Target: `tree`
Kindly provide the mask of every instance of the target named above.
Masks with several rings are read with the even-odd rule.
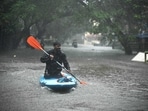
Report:
[[[0,38],[2,42],[0,44],[0,49],[3,50],[8,50],[17,48],[18,45],[22,37],[23,37],[29,34],[29,30],[28,30],[30,26],[30,19],[29,21],[30,16],[29,16],[34,8],[33,4],[27,5],[30,3],[26,3],[29,1],[23,1],[13,0],[11,1],[1,1],[1,17],[1,25],[0,23],[1,28],[0,32],[1,34]]]
[[[14,34],[14,30],[15,32],[14,28],[15,28],[13,20],[15,19],[11,18],[10,20],[10,14],[9,14],[11,6],[14,4],[15,4],[15,0],[14,1],[4,0],[6,1],[2,0],[0,2],[0,50],[3,51],[3,50],[10,49],[11,46],[12,48],[12,44],[11,40],[13,40],[14,36],[11,35]]]
[[[91,20],[92,26],[92,30],[90,30],[94,33],[100,33],[108,35],[108,36],[112,34],[114,32],[123,46],[126,54],[131,54],[132,52],[130,45],[130,41],[131,37],[137,33],[140,28],[141,22],[148,24],[148,20],[146,15],[148,12],[147,13],[148,5],[148,1],[146,0],[113,0],[115,1],[109,0],[92,0],[94,1],[86,0],[81,1],[83,2],[82,4],[86,9],[86,13],[85,13],[90,20]]]
[[[19,43],[22,38],[26,39],[30,34],[30,27],[35,26],[36,26],[38,34],[34,36],[41,38],[44,33],[45,33],[47,28],[46,27],[48,24],[58,19],[60,19],[66,17],[73,16],[73,13],[75,13],[78,5],[76,1],[74,0],[68,1],[70,0],[62,0],[64,1],[58,0],[41,0],[43,1],[37,0],[14,0],[12,1],[3,1],[1,2],[3,10],[2,8],[1,12],[4,14],[0,17],[5,19],[2,20],[8,22],[8,24],[6,25],[2,21],[1,27],[3,27],[6,31],[6,27],[3,26],[8,26],[10,27],[7,27],[10,33],[11,37],[8,35],[8,31],[6,32],[5,32],[1,30],[1,32],[5,33],[0,38],[4,40],[2,41],[6,41],[0,44],[1,48],[5,47],[5,42],[9,40],[11,42],[7,42],[7,45],[10,47],[5,49],[16,49]]]
[[[47,32],[52,35],[60,38],[62,41],[68,37],[72,34],[76,33],[81,31],[88,30],[94,33],[100,33],[108,35],[108,36],[114,33],[117,35],[119,40],[125,49],[125,54],[130,54],[133,52],[130,48],[129,41],[131,37],[140,30],[144,30],[141,24],[147,24],[148,20],[146,16],[148,12],[147,13],[148,4],[147,0],[89,0],[41,0],[43,1],[37,0],[6,0],[2,0],[0,6],[0,34],[1,32],[0,41],[0,49],[16,49],[19,43],[22,38],[26,39],[30,34],[30,28],[35,25],[37,32],[36,37],[40,38]],[[57,28],[60,28],[59,33],[56,33]],[[50,28],[49,25],[53,25]]]

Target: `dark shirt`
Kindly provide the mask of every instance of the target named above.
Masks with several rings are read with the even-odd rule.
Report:
[[[62,67],[58,64],[55,62],[57,61],[62,65],[63,64],[66,69],[69,70],[70,70],[70,67],[65,54],[62,52],[58,53],[53,49],[46,52],[49,54],[50,55],[45,54],[40,58],[40,60],[42,63],[46,63],[45,73],[47,70],[48,74],[53,75],[55,75],[61,72],[62,71]],[[51,55],[55,56],[54,57],[54,58],[52,61],[51,58],[48,56]]]

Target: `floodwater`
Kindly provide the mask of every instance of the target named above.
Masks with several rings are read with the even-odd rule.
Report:
[[[11,51],[0,55],[0,93],[0,111],[63,111],[124,111],[148,111],[148,63],[132,62],[131,59],[136,55],[125,55],[123,51],[109,47],[91,46],[79,45],[77,49],[70,46],[63,46],[62,48],[65,53],[70,64],[72,73],[81,81],[84,81],[88,84],[84,85],[79,83],[77,88],[73,89],[69,92],[54,92],[51,90],[46,88],[42,88],[39,84],[39,77],[43,74],[44,70],[45,64],[41,63],[39,59],[43,52],[38,50],[28,49],[21,48],[15,51]],[[49,49],[52,47],[45,47],[45,49]]]

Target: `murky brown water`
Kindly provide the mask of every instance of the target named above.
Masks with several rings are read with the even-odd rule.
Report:
[[[101,48],[91,47],[80,47],[76,48],[70,47],[63,47],[63,49],[67,55],[71,68],[73,74],[82,81],[89,83],[87,85],[83,85],[79,84],[78,87],[70,92],[64,93],[53,92],[53,91],[40,87],[39,82],[39,78],[43,72],[45,64],[40,63],[39,59],[43,52],[38,51],[30,49],[20,49],[16,51],[13,51],[0,55],[0,88],[1,86],[0,95],[0,110],[3,111],[59,111],[122,111],[148,111],[148,64],[136,62],[132,62],[131,60],[135,55],[124,55],[124,52],[110,49],[111,48],[99,47]]]

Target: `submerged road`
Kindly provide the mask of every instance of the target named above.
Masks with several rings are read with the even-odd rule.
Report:
[[[120,50],[114,50],[110,47],[90,46],[79,45],[78,49],[70,46],[63,46],[63,50],[67,55],[67,57],[71,66],[72,73],[81,80],[87,82],[87,85],[83,85],[79,84],[77,88],[69,92],[62,93],[54,92],[46,88],[42,88],[39,84],[39,77],[43,74],[45,65],[39,61],[39,59],[43,52],[38,51],[30,49],[20,49],[13,51],[0,55],[0,104],[0,111],[91,111],[148,111],[148,72],[147,68],[148,64],[136,62],[132,62],[131,59],[136,55],[124,55],[124,52]],[[44,47],[47,49],[52,47]]]

